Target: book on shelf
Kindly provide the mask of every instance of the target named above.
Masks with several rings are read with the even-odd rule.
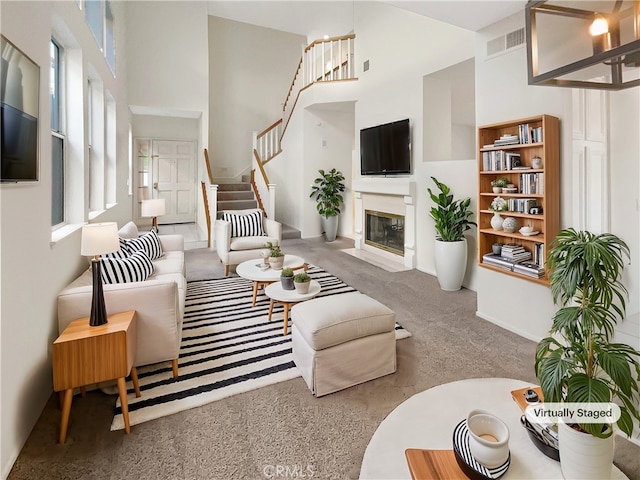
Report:
[[[496,150],[492,151],[482,152],[483,171],[493,171],[514,170],[521,165],[521,154],[514,152],[508,152],[500,150]]]
[[[537,199],[533,198],[510,198],[506,200],[508,205],[508,210],[519,213],[529,213],[531,208],[537,206]]]
[[[538,172],[536,173],[522,173],[519,175],[520,193],[525,194],[544,194],[544,172]]]
[[[525,275],[536,278],[540,278],[544,276],[545,272],[544,268],[540,266],[533,262],[521,262],[514,265],[513,271]]]

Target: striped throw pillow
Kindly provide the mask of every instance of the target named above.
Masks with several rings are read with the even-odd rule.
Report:
[[[153,264],[144,251],[137,251],[127,258],[122,259],[105,257],[100,257],[101,267],[101,277],[104,284],[112,284],[145,281],[154,270]]]
[[[148,257],[152,260],[158,259],[162,256],[163,252],[158,235],[153,229],[151,231],[137,238],[131,239],[125,239],[121,238],[121,248],[127,251],[131,254],[141,250],[146,253]]]
[[[263,229],[262,211],[258,210],[249,214],[236,214],[224,212],[222,218],[223,220],[231,223],[231,237],[262,236],[266,235]]]

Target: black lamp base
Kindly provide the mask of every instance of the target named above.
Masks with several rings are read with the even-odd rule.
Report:
[[[90,317],[89,326],[99,326],[108,323],[101,276],[101,265],[98,257],[97,258],[92,259],[92,268],[93,290],[91,309]]]

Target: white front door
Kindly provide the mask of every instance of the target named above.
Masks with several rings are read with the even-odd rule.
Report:
[[[195,222],[195,185],[196,141],[152,140],[153,176],[153,198],[164,198],[166,203],[166,214],[158,218],[158,224],[183,223]]]

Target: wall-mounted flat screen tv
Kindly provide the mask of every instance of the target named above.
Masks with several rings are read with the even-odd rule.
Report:
[[[411,147],[409,118],[389,123],[362,129],[360,135],[361,175],[398,175],[411,173]]]
[[[3,36],[0,39],[1,64],[0,89],[0,133],[1,137],[0,182],[5,183],[30,182],[38,180],[38,109],[39,87],[39,67]]]

